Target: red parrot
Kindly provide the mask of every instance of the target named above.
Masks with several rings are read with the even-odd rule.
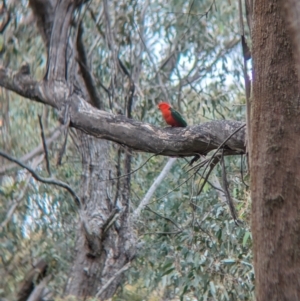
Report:
[[[185,121],[181,115],[181,114],[171,107],[171,105],[165,102],[161,102],[158,104],[158,108],[161,110],[164,120],[165,118],[166,123],[172,126],[173,127],[185,127],[187,126],[187,122]]]

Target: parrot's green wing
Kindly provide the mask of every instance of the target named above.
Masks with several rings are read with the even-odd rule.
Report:
[[[183,118],[180,113],[175,110],[172,107],[170,110],[173,118],[175,119],[178,124],[180,124],[181,127],[186,127],[187,125],[187,123]]]

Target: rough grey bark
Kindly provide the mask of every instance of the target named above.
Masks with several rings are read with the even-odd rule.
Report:
[[[128,213],[129,190],[126,186],[126,180],[120,181],[119,185],[114,181],[101,181],[115,175],[115,168],[109,158],[109,154],[112,150],[108,142],[104,141],[100,142],[94,138],[82,133],[78,132],[80,144],[79,149],[82,158],[83,170],[81,184],[81,194],[82,206],[79,211],[80,219],[77,232],[76,254],[68,282],[66,288],[66,295],[72,295],[84,297],[95,296],[100,289],[104,285],[124,266],[132,260],[135,254],[135,238],[130,225]],[[99,296],[104,300],[112,296],[115,292],[123,275],[119,275]]]
[[[103,181],[117,176],[115,164],[112,160],[111,152],[115,151],[109,142],[89,136],[82,131],[77,131],[77,144],[82,160],[82,169],[79,216],[75,258],[72,264],[70,274],[65,291],[65,295],[73,295],[82,299],[96,296],[102,300],[112,297],[120,283],[123,276],[120,270],[131,262],[135,253],[135,238],[130,224],[128,215],[130,186],[127,179],[112,181]],[[75,58],[82,56],[82,45],[79,41],[70,43],[70,28],[74,11],[81,1],[71,1],[31,0],[30,4],[35,14],[48,50],[48,66],[45,78],[40,84],[39,91],[33,98],[37,100],[46,99],[53,99],[54,103],[49,104],[62,111],[62,123],[67,125],[72,123],[70,106],[73,100],[70,95],[74,94],[74,84],[80,95],[85,97],[80,104],[84,107],[94,108],[87,103],[97,104],[90,96],[88,83],[82,75],[82,70]],[[32,98],[27,92],[38,86],[29,77],[29,67],[23,65],[13,83],[20,86],[18,92],[26,97]],[[123,167],[118,165],[119,172],[128,173],[129,163]],[[69,47],[73,47],[71,56],[66,60]],[[119,158],[127,157],[119,151]],[[49,12],[47,18],[43,17],[44,12]],[[22,78],[27,80],[22,83]],[[43,9],[39,10],[42,5]]]
[[[253,46],[253,94],[251,144],[250,158],[251,162],[252,229],[254,248],[254,259],[256,291],[257,301],[263,301],[267,300],[280,301],[300,300],[300,242],[299,238],[300,228],[300,204],[299,200],[300,190],[300,164],[299,155],[300,151],[299,102],[299,87],[293,55],[291,39],[284,21],[283,8],[280,0],[255,0],[254,5],[254,23],[252,32]]]

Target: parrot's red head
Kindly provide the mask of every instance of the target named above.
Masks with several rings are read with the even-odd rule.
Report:
[[[167,110],[172,107],[171,106],[169,103],[164,102],[160,102],[158,105],[158,106],[161,111]]]
[[[165,102],[161,102],[157,105],[160,110],[166,123],[172,126],[173,127],[186,127],[187,125],[186,121],[183,118],[180,114],[180,113],[173,109],[169,103]]]

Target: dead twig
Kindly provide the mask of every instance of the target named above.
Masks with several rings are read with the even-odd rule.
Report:
[[[202,178],[203,177],[205,173],[208,166],[210,166],[210,170],[206,177],[207,180],[208,178],[208,177],[215,165],[211,166],[211,164],[214,159],[217,155],[217,154],[222,147],[224,147],[224,146],[228,140],[243,128],[247,125],[245,124],[244,124],[237,129],[231,134],[221,143],[217,149],[213,154],[205,168],[202,174]],[[202,185],[200,190],[199,191],[198,195],[200,194],[206,182],[205,180],[204,183]],[[204,163],[202,162],[192,168],[192,169],[202,165]]]
[[[2,7],[0,9],[0,15],[1,19],[0,28],[0,32],[2,35],[8,25],[11,19],[11,14],[9,10],[7,9],[6,2],[3,0],[2,3]]]
[[[40,176],[30,167],[20,161],[19,160],[12,157],[4,152],[0,150],[0,155],[10,161],[15,163],[29,171],[31,174],[36,180],[45,184],[49,184],[58,186],[63,188],[67,190],[72,196],[77,206],[80,207],[81,203],[80,204],[80,199],[72,188],[67,184],[61,181],[53,179],[54,178],[44,178]]]
[[[249,185],[246,184],[244,180],[243,167],[243,155],[241,155],[241,169],[240,167],[241,175],[241,179],[243,184],[248,188],[249,188]]]
[[[204,187],[207,182],[210,175],[215,166],[217,165],[220,160],[219,156],[215,156],[212,161],[211,159],[209,163],[210,168],[208,172],[205,177],[205,178],[204,177],[204,173],[206,170],[206,167],[205,170],[201,176],[201,178],[203,178],[205,179],[204,180],[201,186],[201,187],[198,192],[197,195],[200,195]],[[209,165],[205,166],[207,167]],[[198,172],[198,171],[199,170],[195,171]]]
[[[62,146],[59,151],[57,159],[57,165],[61,165],[62,163],[62,159],[65,152],[67,143],[67,139],[69,134],[70,118],[69,113],[69,103],[67,103],[64,111],[63,124],[64,137],[64,141]]]
[[[25,155],[20,158],[19,160],[24,163],[30,160],[36,156],[42,153],[43,153],[43,145],[42,143]],[[46,144],[49,146],[51,144],[59,137],[61,128],[57,128],[52,132],[51,137],[50,137],[46,139]],[[6,173],[15,167],[15,163],[11,164],[5,165],[4,166],[0,168],[0,175],[2,175]]]
[[[243,17],[243,13],[241,0],[238,1],[239,7],[240,31],[241,40],[243,55],[243,71],[245,87],[246,101],[246,112],[247,136],[245,141],[246,145],[246,152],[248,153],[251,148],[250,140],[251,130],[250,116],[251,108],[251,102],[250,98],[251,94],[251,82],[248,73],[247,62],[251,57],[251,52],[247,44],[245,37],[244,24]],[[246,14],[247,12],[247,0],[246,2]],[[248,20],[248,26],[249,24],[249,18]],[[250,161],[247,163],[250,164]],[[251,33],[251,29],[250,27],[250,31]],[[249,10],[249,5],[248,8]]]
[[[130,172],[126,174],[104,180],[99,181],[99,182],[103,182],[117,180],[121,178],[130,176],[131,175],[136,172],[149,162],[153,157],[159,155],[157,154],[153,154],[155,155],[151,155],[144,163],[134,170],[133,170]],[[119,164],[118,165],[119,167]]]
[[[95,297],[96,298],[98,298],[109,286],[115,279],[129,268],[131,264],[131,262],[129,262],[125,265],[110,278],[98,291]]]
[[[45,155],[46,165],[47,170],[50,177],[51,177],[51,172],[50,168],[49,155],[46,141],[44,131],[43,122],[42,124],[42,119],[41,115],[38,115],[39,123],[41,131],[41,134],[43,146]]]
[[[159,175],[155,180],[147,192],[145,196],[142,200],[139,205],[133,213],[132,216],[132,221],[136,221],[139,216],[140,216],[141,210],[142,210],[148,205],[151,198],[154,193],[159,185],[166,176],[175,162],[176,160],[176,158],[170,158]]]
[[[224,160],[224,156],[222,151],[221,161],[222,171],[222,179],[224,192],[226,199],[228,205],[233,219],[236,225],[239,226],[239,221],[237,217],[236,211],[228,188],[229,187],[226,174],[226,170]]]
[[[29,182],[31,177],[32,176],[28,175],[25,180],[25,182],[20,193],[18,197],[13,203],[6,215],[6,217],[2,223],[0,225],[0,232],[2,232],[3,228],[5,228],[10,221],[15,211],[23,199],[29,185]],[[44,154],[39,157],[40,158],[35,158],[33,162],[31,167],[34,169],[41,163],[44,157]]]
[[[153,210],[147,205],[145,207],[146,211],[147,210],[166,220],[170,222],[174,225],[177,227],[175,228],[177,228],[182,231],[182,230],[177,224],[177,223],[172,220],[172,219],[162,215],[159,213]]]

